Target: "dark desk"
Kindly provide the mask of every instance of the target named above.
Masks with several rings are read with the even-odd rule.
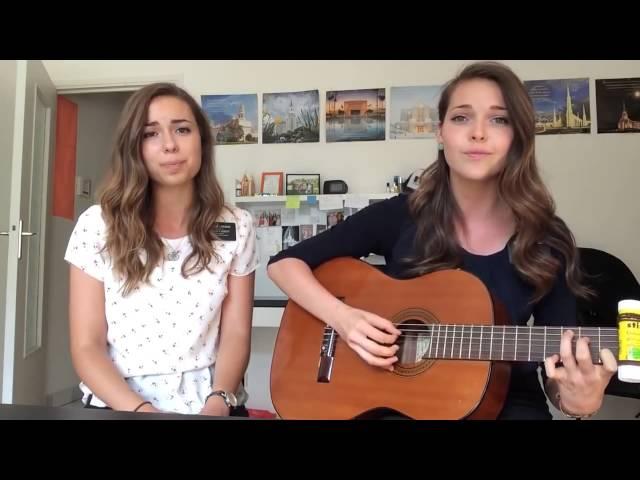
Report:
[[[65,407],[53,407],[7,404],[0,404],[0,420],[182,420],[245,420],[248,418],[240,417],[215,417],[199,415],[188,415],[172,413],[151,413],[116,411],[67,406]]]
[[[253,307],[270,307],[283,308],[287,306],[288,300],[287,298],[271,297],[255,297]]]

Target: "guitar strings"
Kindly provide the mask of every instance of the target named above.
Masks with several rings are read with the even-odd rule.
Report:
[[[508,329],[517,329],[518,334],[522,333],[523,336],[528,336],[530,331],[533,335],[562,336],[564,331],[573,330],[575,335],[579,327],[572,328],[566,327],[546,327],[538,326],[534,327],[520,326],[507,326],[506,329],[502,326],[479,326],[473,325],[473,332],[475,335],[479,335],[478,329],[491,328],[494,333],[501,334],[505,333],[515,335],[516,331]],[[472,330],[471,326],[467,325],[444,325],[442,326],[425,326],[425,328],[398,328],[402,332],[418,332],[423,333],[437,330],[441,332],[448,331],[454,331],[460,334],[459,330],[470,331]],[[597,336],[599,331],[601,336],[618,336],[618,331],[614,328],[586,327],[580,327],[581,337],[590,336]],[[491,329],[486,334],[490,335]],[[589,335],[585,332],[592,332]]]
[[[408,333],[402,333],[398,338],[417,338],[421,337],[428,338],[443,338],[468,339],[468,338],[488,340],[491,338],[491,333],[483,333],[482,336],[478,333],[474,332],[472,335],[461,332],[447,332],[447,335],[443,332],[433,334],[419,331]],[[495,339],[516,340],[524,342],[533,341],[541,341],[546,338],[552,341],[559,341],[563,336],[559,334],[535,334],[531,335],[525,334],[520,334],[516,335],[510,332],[506,336],[500,332],[497,334],[494,333],[493,338]],[[598,337],[601,340],[613,340],[617,341],[619,335],[615,334],[601,334],[600,336],[596,335],[582,335],[580,338],[589,338],[593,342],[597,343]],[[570,341],[576,342],[579,338],[573,337]]]
[[[423,348],[435,353],[426,358],[437,358],[480,359],[489,357],[497,359],[510,359],[516,356],[515,360],[526,360],[532,357],[547,357],[555,353],[560,354],[560,339],[534,339],[530,341],[526,338],[521,338],[516,341],[515,337],[503,340],[494,336],[493,343],[488,336],[482,339],[487,341],[480,342],[480,336],[471,337],[459,335],[447,336],[446,341],[442,334],[440,340],[437,336],[423,335],[403,335],[396,341],[398,345],[405,348],[407,344],[412,342],[417,346],[420,340],[430,342],[429,348]],[[615,340],[604,339],[599,342],[592,342],[588,345],[590,356],[597,359],[597,363],[602,363],[600,356],[600,350],[604,348],[610,349],[614,355],[617,355],[619,344],[616,336]],[[576,341],[575,337],[572,341],[572,351],[575,351]]]

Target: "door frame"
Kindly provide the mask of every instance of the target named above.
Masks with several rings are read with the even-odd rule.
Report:
[[[72,95],[95,93],[106,93],[131,92],[152,83],[161,82],[171,82],[184,89],[184,81],[182,73],[170,75],[120,78],[118,79],[108,78],[74,82],[65,82],[55,85],[57,95]],[[47,405],[64,405],[80,399],[82,395],[78,386],[75,385],[45,394]],[[51,210],[53,200],[52,196],[48,194],[47,203],[47,215],[52,217]],[[48,296],[44,296],[43,310],[47,311],[49,306],[46,301]],[[44,288],[46,292],[51,286],[45,276]],[[50,250],[47,243],[43,260],[46,265],[46,255]],[[44,242],[50,242],[52,237],[48,236]],[[44,338],[42,342],[46,343],[49,338]],[[50,333],[46,331],[47,337]]]
[[[26,352],[26,337],[21,340],[17,338],[18,308],[20,288],[20,260],[18,256],[23,240],[20,235],[16,241],[9,236],[4,307],[2,312],[4,325],[3,354],[1,365],[2,388],[0,392],[0,401],[5,403],[13,402],[15,382],[16,351]],[[34,100],[42,99],[37,81],[34,90],[29,90],[29,60],[16,60],[15,93],[13,119],[14,126],[11,157],[9,208],[9,223],[7,227],[13,233],[17,225],[22,224],[22,205],[24,181],[24,158],[25,146],[29,140],[25,139],[27,106],[27,100],[32,93]],[[41,192],[35,192],[32,185],[29,186],[29,204],[40,195],[41,209],[38,230],[39,246],[39,275],[42,280],[38,287],[38,298],[42,299],[42,307],[44,306],[44,273],[50,192],[49,170],[53,156],[55,120],[51,113],[55,111],[55,101],[52,96],[53,105],[42,102],[46,109],[45,126],[46,130],[43,145],[47,154],[43,166]],[[32,355],[44,355],[44,309],[40,307],[38,314],[39,325],[37,342],[39,346],[34,350],[23,354],[23,360]],[[39,63],[38,68],[42,69],[47,77],[48,90],[50,94],[55,86],[41,61],[37,60],[31,63]],[[31,144],[31,155],[34,155],[35,144]],[[36,114],[34,105],[33,115],[34,123]],[[33,169],[32,177],[27,180],[33,184]],[[35,122],[30,128],[35,132]],[[16,169],[17,164],[21,164],[21,170]]]
[[[132,77],[126,78],[108,78],[74,82],[63,82],[56,86],[58,95],[92,93],[106,93],[134,91],[148,84],[159,82],[171,82],[183,88],[184,79],[183,75],[168,75],[166,76]]]

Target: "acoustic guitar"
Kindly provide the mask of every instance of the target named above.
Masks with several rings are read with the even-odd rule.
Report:
[[[560,338],[568,327],[510,326],[504,310],[478,278],[462,270],[445,270],[410,279],[395,279],[363,261],[350,258],[336,258],[314,269],[314,276],[330,292],[350,306],[374,313],[393,322],[402,333],[398,338],[398,359],[393,372],[369,365],[339,337],[336,331],[289,299],[277,335],[271,370],[270,386],[272,402],[278,415],[284,419],[342,419],[363,418],[379,409],[389,409],[414,419],[495,419],[502,409],[509,384],[511,362],[543,362],[546,357],[559,352]],[[617,357],[618,335],[616,328],[574,327],[575,339],[588,335],[593,362],[600,363],[599,351],[608,347]]]

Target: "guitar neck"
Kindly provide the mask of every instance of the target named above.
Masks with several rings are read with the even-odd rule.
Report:
[[[519,362],[543,362],[547,357],[560,352],[560,339],[568,327],[451,325],[430,325],[429,331],[418,330],[408,325],[402,329],[405,343],[410,339],[424,359],[485,360]],[[572,348],[574,355],[577,339],[588,336],[591,356],[594,363],[601,363],[600,350],[608,347],[617,358],[618,352],[618,333],[616,328],[586,327],[573,327],[574,335],[572,342]]]

